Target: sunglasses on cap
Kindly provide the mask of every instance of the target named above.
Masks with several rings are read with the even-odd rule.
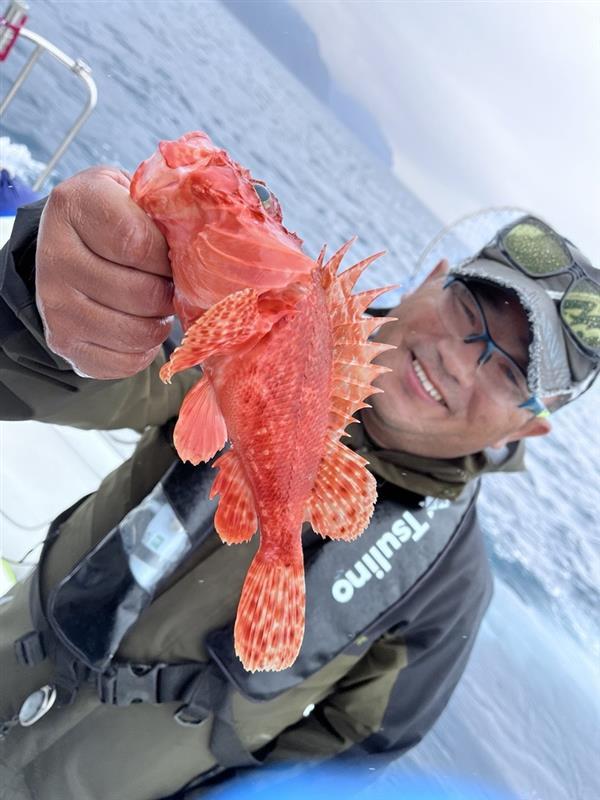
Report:
[[[577,248],[547,225],[535,217],[526,217],[498,232],[494,240],[484,248],[483,253],[498,260],[498,251],[508,263],[532,279],[545,281],[545,291],[559,306],[558,310],[563,327],[580,352],[596,363],[600,358],[600,270],[595,269]]]

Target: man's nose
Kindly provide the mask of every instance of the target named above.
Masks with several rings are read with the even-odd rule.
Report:
[[[466,342],[462,339],[455,337],[442,338],[438,343],[438,348],[444,370],[463,388],[469,388],[472,384],[481,368],[479,361],[483,353],[483,344],[479,342]]]

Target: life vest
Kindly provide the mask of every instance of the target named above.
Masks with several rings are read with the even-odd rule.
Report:
[[[195,468],[179,462],[173,464],[154,489],[90,550],[52,590],[43,609],[37,580],[32,583],[31,612],[36,628],[15,642],[18,661],[33,666],[49,657],[54,666],[54,681],[27,698],[21,710],[20,725],[34,724],[53,703],[70,704],[82,683],[95,684],[100,702],[123,706],[136,702],[181,702],[174,718],[183,725],[193,725],[214,713],[210,747],[220,769],[257,763],[237,737],[228,699],[232,686],[252,701],[267,701],[299,685],[341,653],[364,653],[375,639],[402,622],[402,605],[443,553],[471,511],[478,492],[478,481],[471,482],[456,501],[428,498],[408,509],[389,490],[379,497],[369,528],[354,542],[322,541],[308,532],[317,545],[306,549],[306,630],[300,653],[292,667],[279,673],[249,673],[244,670],[233,650],[233,622],[208,634],[206,644],[209,660],[172,663],[136,664],[114,658],[121,641],[175,573],[209,537],[216,536],[213,524],[216,501],[207,500],[214,473],[207,464]],[[49,539],[57,536],[71,509],[55,521]]]

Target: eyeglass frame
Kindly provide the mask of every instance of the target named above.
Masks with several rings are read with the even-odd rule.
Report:
[[[527,384],[527,372],[501,347],[495,341],[490,333],[488,323],[480,301],[469,285],[469,281],[464,276],[456,275],[449,275],[442,288],[446,289],[456,282],[461,283],[467,290],[478,308],[483,326],[483,333],[469,335],[463,339],[464,343],[485,342],[485,348],[477,363],[482,366],[489,361],[495,351],[500,352],[523,376]],[[531,412],[534,416],[543,418],[549,416],[550,412],[535,394],[531,394],[527,400],[517,406]]]

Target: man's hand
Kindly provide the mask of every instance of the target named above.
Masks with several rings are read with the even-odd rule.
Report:
[[[79,173],[58,185],[52,192],[43,213],[38,236],[36,266],[36,303],[44,324],[47,343],[51,350],[68,361],[80,376],[104,379],[128,377],[146,368],[154,359],[170,331],[173,308],[173,285],[167,245],[162,235],[147,215],[129,197],[129,179],[124,172],[112,167],[94,167]]]

